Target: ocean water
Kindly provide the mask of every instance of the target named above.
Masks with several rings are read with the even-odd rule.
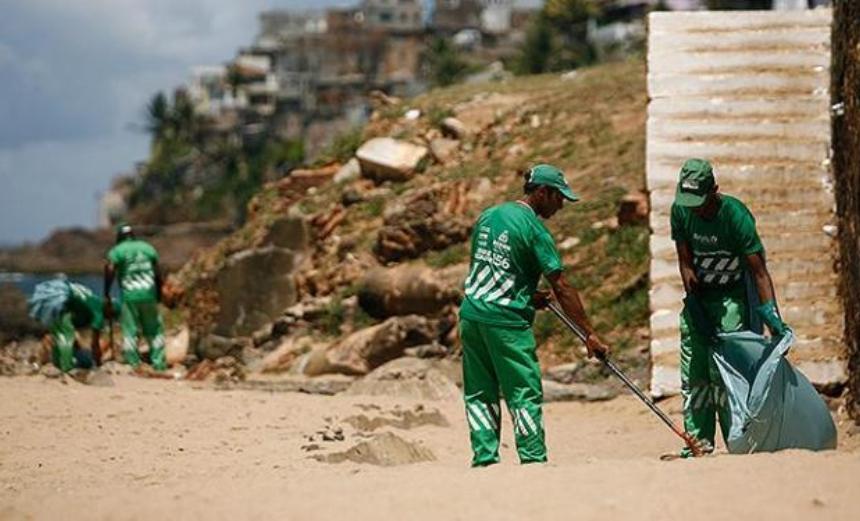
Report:
[[[41,282],[56,278],[57,274],[40,274],[28,273],[0,272],[0,285],[11,284],[20,289],[27,297],[31,296],[34,290],[35,286]],[[103,278],[102,274],[83,274],[81,275],[69,275],[68,279],[88,287],[98,295],[102,295],[103,291]],[[111,294],[115,299],[118,295],[117,284],[114,283]]]

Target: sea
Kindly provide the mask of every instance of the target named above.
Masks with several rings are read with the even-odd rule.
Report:
[[[60,274],[30,273],[8,272],[0,272],[0,286],[7,284],[11,284],[15,286],[19,289],[29,298],[33,293],[35,286],[41,282],[56,278]],[[103,295],[103,274],[77,274],[77,275],[67,275],[68,280],[79,283],[89,288],[98,295]],[[115,282],[111,292],[113,297],[118,297],[118,289]]]

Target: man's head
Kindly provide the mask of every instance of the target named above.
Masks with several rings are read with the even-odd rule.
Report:
[[[526,174],[524,189],[528,203],[540,217],[547,219],[553,216],[562,206],[565,199],[572,202],[578,201],[578,197],[573,193],[565,179],[563,173],[556,167],[546,164],[539,164],[531,168]]]
[[[686,160],[679,173],[679,178],[676,190],[675,203],[680,206],[690,208],[692,212],[700,217],[707,218],[712,218],[718,206],[718,200],[717,196],[718,186],[715,181],[712,165],[706,160],[694,158]]]
[[[134,232],[132,228],[129,224],[125,223],[120,223],[116,228],[116,245],[123,241],[130,238],[134,238]]]

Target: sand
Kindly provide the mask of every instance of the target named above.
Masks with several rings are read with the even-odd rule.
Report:
[[[96,387],[39,377],[0,378],[0,519],[411,519],[482,519],[505,520],[542,519],[703,519],[860,520],[860,435],[848,436],[844,428],[839,450],[819,453],[798,451],[742,456],[722,454],[697,460],[660,461],[659,455],[680,448],[676,438],[633,398],[626,396],[604,403],[551,403],[545,408],[550,464],[518,466],[506,418],[502,464],[484,469],[470,469],[466,425],[458,401],[418,402],[396,399],[217,390],[185,382],[114,376],[113,387]],[[344,451],[381,433],[392,433],[435,457],[435,461],[389,467],[351,462],[327,463],[312,458]],[[677,419],[680,403],[672,400],[660,404]]]

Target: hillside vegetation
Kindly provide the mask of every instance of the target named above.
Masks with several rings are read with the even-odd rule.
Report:
[[[176,277],[185,289],[193,328],[204,328],[217,309],[217,295],[213,294],[212,279],[231,254],[264,245],[273,222],[287,215],[304,218],[309,225],[310,247],[296,271],[298,301],[325,298],[326,308],[312,325],[312,334],[332,338],[376,322],[361,310],[349,313],[347,304],[358,290],[357,280],[372,267],[408,262],[441,270],[468,262],[468,233],[450,232],[460,222],[467,230],[482,208],[521,196],[523,170],[537,162],[553,163],[563,169],[582,202],[567,206],[547,223],[562,250],[568,278],[582,291],[596,326],[616,348],[625,363],[642,367],[647,357],[648,228],[643,225],[618,226],[615,217],[623,195],[644,189],[645,117],[646,101],[645,68],[641,60],[581,69],[575,73],[522,77],[498,83],[453,86],[404,101],[387,99],[380,103],[367,126],[337,139],[314,170],[294,171],[285,178],[265,185],[249,202],[245,226],[216,246],[195,256]],[[361,176],[338,183],[327,179],[368,139],[384,136],[425,146],[443,137],[444,121],[453,115],[469,129],[456,139],[445,157],[435,154],[422,161],[413,177],[402,181],[374,181]],[[544,365],[579,360],[582,351],[569,334],[563,332],[552,316],[543,312],[534,324]],[[434,205],[427,215],[434,224],[427,233],[445,233],[446,240],[393,256],[383,252],[403,235],[397,224],[419,215],[427,204]]]

